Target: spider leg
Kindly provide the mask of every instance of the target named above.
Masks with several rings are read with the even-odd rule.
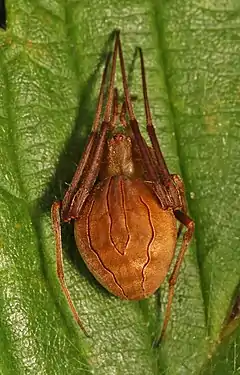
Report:
[[[154,341],[154,347],[158,346],[165,334],[168,323],[170,317],[171,309],[174,293],[175,286],[184,257],[193,235],[194,231],[195,225],[192,219],[184,213],[182,211],[176,210],[174,213],[177,220],[179,220],[187,229],[183,237],[182,243],[175,265],[171,275],[168,282],[169,284],[168,298],[166,310],[162,330],[160,335],[158,335]]]
[[[147,89],[145,69],[143,55],[141,48],[139,48],[139,49],[141,68],[142,83],[143,93],[144,98],[145,112],[147,127],[147,131],[149,135],[156,158],[159,172],[161,177],[164,184],[164,185],[168,186],[171,179],[171,177],[162,153],[160,147],[152,121],[152,119],[149,102]]]

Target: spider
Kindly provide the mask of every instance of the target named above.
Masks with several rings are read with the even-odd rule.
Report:
[[[131,96],[129,92],[119,30],[116,35],[113,53],[108,55],[101,83],[96,111],[91,133],[82,156],[71,183],[62,201],[54,202],[52,206],[52,219],[55,236],[57,273],[62,290],[66,297],[74,318],[86,334],[86,332],[71,299],[69,292],[65,284],[62,255],[61,221],[66,222],[74,220],[74,233],[77,246],[82,257],[90,271],[101,284],[114,295],[126,300],[141,300],[153,294],[163,282],[169,270],[175,254],[176,244],[183,227],[187,227],[169,281],[168,300],[161,333],[154,342],[158,345],[165,333],[169,319],[174,293],[174,289],[183,259],[194,232],[194,222],[187,214],[184,185],[180,177],[169,172],[158,142],[152,120],[147,91],[144,62],[142,50],[138,48],[141,66],[142,83],[147,129],[152,147],[148,146],[142,136],[134,113]],[[118,54],[120,62],[124,95],[124,100],[120,109],[118,101],[118,92],[115,86],[116,63]],[[104,93],[110,64],[111,69],[107,93],[107,100],[104,108]]]

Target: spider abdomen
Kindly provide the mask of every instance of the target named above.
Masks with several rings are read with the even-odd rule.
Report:
[[[177,237],[176,219],[172,211],[162,209],[159,202],[150,189],[141,179],[130,179],[124,176],[113,176],[106,179],[96,185],[87,199],[82,209],[80,217],[75,220],[74,227],[77,246],[88,268],[98,281],[113,294],[124,299],[132,299],[136,300],[146,298],[157,290],[165,278],[174,255]]]

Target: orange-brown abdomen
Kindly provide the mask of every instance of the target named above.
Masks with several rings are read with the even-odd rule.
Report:
[[[76,243],[83,258],[90,271],[101,284],[113,294],[124,299],[143,299],[154,293],[159,287],[165,278],[173,258],[176,244],[177,234],[176,220],[172,210],[164,210],[160,207],[159,202],[150,189],[141,179],[132,180],[123,176],[114,176],[108,178],[96,185],[86,201],[80,216],[75,222],[74,226]]]

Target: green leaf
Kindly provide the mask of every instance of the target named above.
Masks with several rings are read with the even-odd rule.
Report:
[[[218,346],[218,340],[222,325],[228,315],[239,284],[240,177],[239,172],[240,150],[239,146],[240,130],[239,86],[240,82],[239,4],[237,0],[207,1],[167,0],[137,1],[36,1],[21,0],[17,2],[7,1],[7,31],[0,31],[0,196],[1,302],[1,354],[0,372],[5,375],[20,374],[129,374],[218,374],[219,363],[225,364],[225,374],[238,374],[239,367],[239,328],[238,324],[231,337]],[[71,226],[66,225],[63,235],[64,240],[66,281],[77,309],[91,338],[86,338],[76,325],[60,289],[55,270],[55,248],[50,219],[50,206],[55,199],[63,197],[66,184],[70,182],[91,128],[104,61],[110,43],[109,38],[115,28],[120,28],[127,67],[131,64],[136,46],[141,46],[144,52],[150,101],[154,122],[164,155],[172,173],[180,173],[185,181],[190,215],[196,222],[195,239],[188,251],[177,283],[171,318],[165,340],[158,349],[151,349],[152,339],[162,320],[166,304],[167,280],[161,289],[161,311],[156,302],[156,295],[142,302],[121,301],[103,289],[88,271],[75,247]],[[140,63],[136,60],[130,91],[138,97],[134,105],[142,131],[146,135],[140,76]]]
[[[239,374],[240,364],[239,346],[240,344],[240,331],[239,320],[238,322],[238,327],[232,335],[227,337],[220,345],[218,345],[212,356],[210,353],[208,360],[203,368],[201,375],[212,375]]]

